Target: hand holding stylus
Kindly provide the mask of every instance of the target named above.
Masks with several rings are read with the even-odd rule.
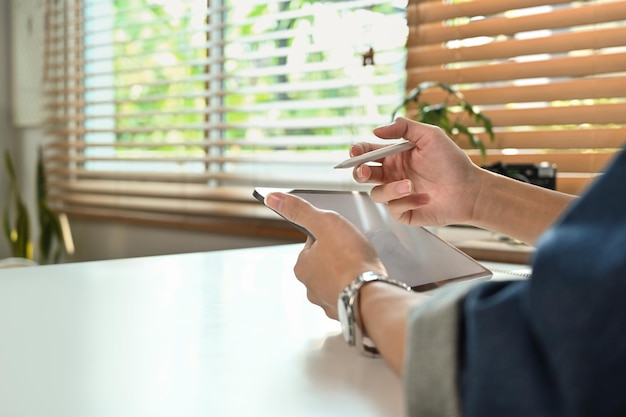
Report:
[[[400,223],[418,226],[427,225],[440,225],[470,222],[480,183],[475,180],[481,171],[457,145],[438,127],[413,121],[405,118],[398,118],[393,123],[376,128],[373,132],[378,138],[391,140],[406,139],[400,144],[382,148],[372,143],[359,143],[352,152],[369,160],[377,160],[380,164],[357,163],[352,174],[357,182],[378,184],[371,189],[370,194],[374,201],[385,204],[392,217]],[[384,157],[375,154],[379,152],[392,152]]]

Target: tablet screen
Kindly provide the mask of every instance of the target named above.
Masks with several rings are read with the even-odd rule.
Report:
[[[362,231],[375,247],[391,278],[404,282],[417,291],[426,291],[447,283],[475,279],[488,279],[492,275],[490,271],[470,257],[423,227],[408,226],[397,223],[390,218],[384,205],[374,202],[367,192],[256,188],[254,194],[261,202],[269,192],[278,191],[294,194],[308,201],[318,208],[336,211]],[[309,232],[298,226],[299,229],[311,236]]]

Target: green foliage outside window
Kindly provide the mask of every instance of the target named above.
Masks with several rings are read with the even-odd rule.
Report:
[[[209,121],[215,122],[215,111],[210,113],[206,110],[219,108],[219,121],[232,127],[221,132],[223,140],[236,140],[254,134],[264,137],[324,136],[343,133],[370,134],[371,126],[326,126],[278,127],[271,129],[252,129],[258,120],[302,120],[360,116],[354,106],[321,107],[291,106],[284,104],[344,97],[359,97],[361,87],[347,83],[343,88],[278,89],[256,88],[271,85],[288,86],[294,83],[312,83],[345,78],[344,68],[338,67],[320,71],[287,72],[277,69],[287,64],[285,48],[298,52],[296,42],[304,40],[289,36],[281,37],[262,36],[272,32],[296,30],[299,26],[309,28],[309,33],[323,32],[325,23],[309,15],[295,13],[292,19],[272,20],[275,13],[290,10],[296,12],[308,7],[318,7],[320,2],[300,0],[266,4],[249,4],[245,1],[235,1],[237,20],[251,23],[224,25],[223,80],[216,85],[214,71],[205,64],[211,53],[202,25],[207,24],[204,15],[184,2],[173,8],[172,2],[156,2],[149,0],[114,0],[113,60],[116,138],[118,142],[156,142],[173,144],[156,149],[169,154],[201,155],[206,151],[200,147],[178,146],[177,142],[193,142],[205,140],[209,133],[204,127]],[[401,93],[401,83],[373,84],[368,86],[374,97]],[[328,52],[302,51],[303,66],[328,61]],[[372,7],[370,12],[382,15],[394,11],[393,6],[386,3]],[[251,78],[237,75],[252,71],[268,68],[267,74]],[[227,92],[216,107],[215,89],[218,84]],[[394,108],[391,104],[378,105],[378,113],[384,117]],[[399,69],[381,66],[372,70],[390,73]],[[256,34],[260,41],[239,43],[237,39],[247,39]],[[147,149],[119,148],[128,155]],[[166,125],[180,127],[171,129],[150,129]],[[226,13],[225,20],[236,18]],[[258,57],[249,59],[237,59],[237,57]],[[195,61],[197,65],[180,64]],[[195,82],[178,82],[191,79]]]

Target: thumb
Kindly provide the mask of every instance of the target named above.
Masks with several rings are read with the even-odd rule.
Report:
[[[299,197],[289,194],[278,192],[272,192],[265,197],[265,204],[284,218],[293,223],[302,231],[310,237],[314,238],[311,232],[315,224],[315,217],[321,211],[307,201]]]

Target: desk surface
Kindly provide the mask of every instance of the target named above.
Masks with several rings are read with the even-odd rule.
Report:
[[[294,278],[292,269],[301,245],[284,246],[0,270],[0,416],[27,417],[256,416],[404,416],[401,381],[390,371],[383,360],[363,357],[342,342],[339,324],[327,318],[321,310],[307,302],[304,287]]]

